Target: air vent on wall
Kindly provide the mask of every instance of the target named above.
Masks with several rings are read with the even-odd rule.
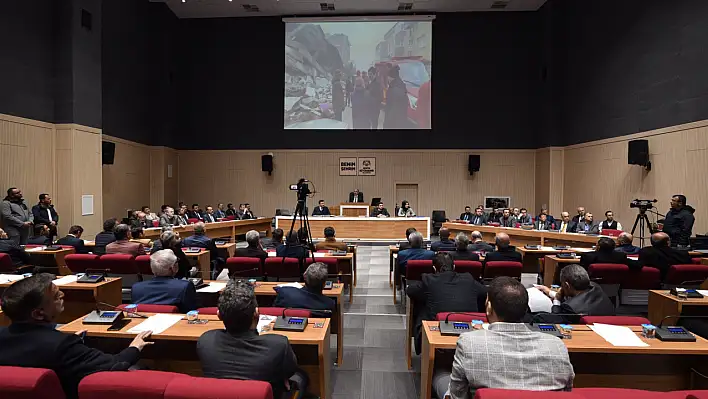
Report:
[[[408,11],[412,10],[413,6],[413,3],[399,3],[397,10],[400,11]]]
[[[491,7],[493,9],[504,9],[508,6],[509,2],[508,0],[506,1],[501,0],[497,1],[494,1],[494,2]]]
[[[257,5],[245,4],[241,4],[241,5],[246,12],[258,12],[260,11],[258,6]]]
[[[321,12],[322,11],[335,11],[335,8],[334,3],[320,3]]]

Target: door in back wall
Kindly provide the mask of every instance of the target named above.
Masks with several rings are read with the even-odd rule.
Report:
[[[411,207],[416,214],[418,214],[418,184],[412,183],[395,183],[395,193],[396,203],[399,207],[401,205],[402,201],[406,200],[410,203]],[[392,206],[386,205],[393,217],[393,212],[395,209],[395,204]]]

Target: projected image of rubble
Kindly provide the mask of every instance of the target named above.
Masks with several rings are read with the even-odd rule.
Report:
[[[287,23],[285,43],[285,78],[284,127],[288,129],[431,129],[431,85],[432,23],[428,21],[400,21],[396,22],[339,22],[317,23]]]

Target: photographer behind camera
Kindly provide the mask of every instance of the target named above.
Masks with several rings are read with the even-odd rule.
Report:
[[[686,204],[686,196],[678,194],[671,197],[671,208],[667,213],[663,225],[663,232],[670,236],[671,246],[677,246],[680,248],[688,247],[690,243],[689,239],[692,234],[692,230],[695,220],[694,213],[696,209]]]

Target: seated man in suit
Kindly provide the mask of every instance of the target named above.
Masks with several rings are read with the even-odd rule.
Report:
[[[335,229],[332,227],[325,227],[324,232],[325,240],[318,242],[315,246],[316,250],[332,250],[347,251],[348,247],[346,243],[342,242],[338,242],[335,237]]]
[[[227,206],[227,210],[226,208],[225,214],[227,217],[230,216],[237,216],[237,211],[234,207],[233,203],[228,203]]]
[[[324,200],[319,200],[318,205],[312,212],[312,216],[328,216],[330,215],[330,211],[328,207],[324,205],[326,204]]]
[[[186,280],[176,279],[175,276],[179,269],[177,256],[169,249],[164,249],[153,253],[150,257],[150,265],[154,278],[133,284],[131,293],[132,303],[137,304],[173,305],[179,308],[180,313],[185,313],[197,309],[196,292],[195,287],[190,281]]]
[[[580,315],[601,316],[615,316],[614,306],[605,292],[598,284],[591,282],[588,273],[582,266],[574,264],[564,266],[560,273],[561,289],[555,292],[544,286],[536,286],[553,300],[552,314],[573,314],[577,316],[545,316],[543,322],[570,324],[579,324]]]
[[[488,253],[494,251],[494,246],[491,245],[483,240],[482,234],[478,231],[474,231],[471,233],[472,243],[468,246],[468,250],[474,252],[483,252]]]
[[[410,242],[407,240],[410,236],[410,234],[417,231],[414,227],[410,227],[408,228],[407,228],[405,233],[406,241],[401,242],[398,244],[399,250],[399,251],[410,248]]]
[[[576,229],[576,233],[593,234],[599,234],[599,225],[593,221],[593,214],[588,212],[584,215],[584,219],[579,222]]]
[[[442,251],[454,251],[456,248],[456,244],[454,240],[450,240],[450,232],[448,228],[443,227],[439,230],[439,234],[440,240],[431,244],[431,250],[435,252]]]
[[[562,233],[572,233],[576,232],[577,227],[577,223],[570,219],[569,213],[565,211],[561,213],[561,221],[557,222],[555,227]]]
[[[160,216],[159,223],[159,227],[169,227],[181,224],[174,213],[174,209],[170,207],[166,207],[164,213]],[[186,218],[184,223],[186,225]]]
[[[182,247],[185,248],[193,247],[200,248],[204,248],[210,251],[210,255],[212,263],[224,264],[224,259],[220,257],[214,240],[205,235],[206,227],[204,222],[199,222],[194,225],[194,234],[185,238],[182,242]]]
[[[175,214],[174,213],[174,209],[168,206],[167,210],[169,210],[170,214],[174,214],[174,218],[174,222],[173,222],[175,226],[180,226],[187,225],[188,223],[187,211],[186,208],[182,207],[178,209],[177,214]],[[168,223],[173,223],[169,220],[168,218]],[[160,227],[164,227],[161,223]]]
[[[44,224],[35,224],[33,228],[34,236],[28,239],[27,244],[30,245],[42,245],[47,246],[52,244],[52,239],[50,236],[50,230],[48,226]]]
[[[435,253],[432,251],[423,248],[423,236],[417,231],[409,234],[408,240],[410,243],[411,247],[407,249],[398,252],[398,260],[399,272],[401,275],[405,275],[405,271],[408,260],[432,260]]]
[[[608,229],[609,230],[623,230],[621,223],[620,223],[615,220],[614,221],[614,216],[613,211],[609,210],[605,212],[606,220],[599,224],[599,229],[600,231]]]
[[[360,190],[356,189],[354,191],[349,194],[349,202],[352,203],[362,203],[364,202],[364,198],[363,193],[362,193],[358,191]]]
[[[132,228],[130,234],[131,238],[130,242],[135,242],[140,244],[148,250],[151,246],[152,242],[149,238],[145,238],[144,231],[142,228]]]
[[[148,206],[143,206],[141,209],[141,210],[146,216],[146,220],[151,224],[153,220],[158,220],[158,216],[154,213],[151,210]]]
[[[239,220],[243,219],[243,216],[245,212],[245,204],[239,204],[239,208],[236,214]]]
[[[278,228],[273,230],[270,238],[263,238],[262,243],[263,249],[267,250],[271,249],[275,250],[278,246],[282,244],[284,233],[282,229]]]
[[[260,241],[260,236],[259,232],[254,230],[250,230],[245,235],[248,246],[245,248],[237,248],[235,252],[235,257],[246,257],[259,258],[263,262],[268,256],[266,252],[262,249]]]
[[[202,212],[200,209],[199,204],[194,204],[192,205],[192,209],[186,212],[189,219],[198,219],[199,221],[203,221],[203,217]]]
[[[471,207],[469,206],[465,206],[464,211],[461,215],[460,214],[459,220],[469,222],[472,220],[473,215],[471,211]]]
[[[207,204],[205,213],[203,214],[203,218],[205,223],[213,223],[217,221],[217,218],[214,213],[213,207]]]
[[[581,253],[580,264],[586,271],[591,264],[599,263],[620,264],[630,265],[626,253],[615,251],[615,242],[612,238],[602,237],[598,240],[597,246],[595,251],[591,252]]]
[[[548,209],[544,208],[541,208],[541,209],[538,216],[539,219],[541,215],[544,214],[546,215],[546,218],[550,224],[555,224],[556,222],[555,218],[551,215],[548,213]]]
[[[516,227],[517,220],[511,213],[510,209],[506,208],[502,210],[502,217],[498,219],[501,227]]]
[[[281,257],[296,258],[302,260],[309,255],[306,249],[306,243],[300,241],[297,231],[293,231],[288,234],[285,243],[279,245],[276,249],[276,256]]]
[[[614,251],[622,252],[628,255],[635,255],[639,253],[640,249],[639,247],[633,245],[633,237],[630,233],[624,232],[618,236],[617,240],[618,244]]]
[[[414,312],[414,334],[416,353],[420,355],[421,343],[421,330],[422,320],[435,320],[438,313],[443,312],[478,312],[483,310],[486,299],[486,289],[468,273],[456,273],[451,253],[441,252],[435,255],[433,259],[434,274],[423,274],[422,281],[410,281],[406,290],[407,295],[411,298]]]
[[[383,202],[379,202],[375,209],[371,212],[371,217],[390,217],[390,215],[386,208],[384,208],[384,204]]]
[[[59,245],[71,246],[74,247],[77,254],[86,254],[90,251],[88,247],[86,247],[83,239],[80,238],[84,230],[81,226],[75,225],[70,227],[67,236],[64,237],[57,240],[56,244]]]
[[[518,252],[517,252],[515,247],[510,245],[510,237],[505,233],[500,232],[496,234],[495,239],[496,247],[496,251],[486,253],[485,262],[496,261],[505,261],[522,262],[522,255]]]
[[[223,321],[225,329],[211,330],[204,333],[197,341],[196,350],[201,363],[204,377],[245,380],[255,380],[269,382],[273,390],[273,398],[282,399],[290,388],[289,379],[297,384],[297,390],[303,393],[307,391],[307,375],[299,370],[296,357],[290,345],[287,337],[277,334],[266,334],[260,335],[256,329],[259,319],[258,306],[252,285],[244,281],[231,279],[218,299],[218,317]]]
[[[14,267],[17,268],[22,266],[29,265],[30,261],[30,257],[28,253],[14,240],[9,238],[3,229],[0,229],[0,253],[5,253],[9,255],[12,261]]]
[[[469,239],[464,233],[459,232],[455,239],[456,251],[447,252],[453,257],[454,260],[473,261],[479,261],[479,255],[476,253],[469,250]]]
[[[127,254],[137,256],[145,254],[144,246],[140,243],[130,241],[130,227],[125,224],[120,224],[114,228],[114,233],[116,240],[106,246],[106,254]]]
[[[114,230],[117,224],[117,221],[114,217],[103,222],[103,231],[99,233],[95,236],[93,254],[104,254],[106,250],[106,246],[116,240],[114,233]]]
[[[528,212],[526,208],[520,208],[520,213],[518,218],[518,222],[523,225],[528,225],[533,223],[532,219]]]
[[[125,371],[139,360],[141,350],[149,343],[144,341],[151,335],[149,331],[138,334],[127,348],[114,355],[86,346],[79,334],[67,334],[56,330],[56,320],[64,309],[63,294],[53,282],[55,276],[48,274],[37,274],[16,282],[4,291],[2,297],[2,311],[12,322],[8,328],[0,328],[0,365],[5,366],[44,368],[53,370],[57,375],[67,398],[73,399],[78,398],[78,386],[81,379],[91,374],[102,371]]]
[[[58,215],[52,204],[52,200],[49,194],[44,193],[39,195],[39,203],[31,208],[34,219],[34,223],[35,225],[39,224],[46,225],[50,231],[49,237],[52,238],[57,235],[57,226],[59,219]]]
[[[227,216],[225,210],[224,205],[223,203],[219,203],[217,206],[217,208],[214,212],[214,216],[218,219],[222,219],[226,217]]]
[[[651,235],[651,246],[642,248],[639,252],[638,262],[637,263],[639,267],[654,267],[660,270],[662,280],[665,278],[671,265],[682,264],[692,264],[691,258],[687,251],[675,249],[670,247],[671,243],[668,234],[662,232],[658,232]]]
[[[475,209],[475,212],[470,222],[470,224],[477,225],[486,225],[488,222],[487,218],[484,212],[483,208],[479,207]]]
[[[545,213],[541,213],[538,217],[536,221],[534,222],[533,227],[536,230],[551,230],[552,226],[551,222],[547,219],[547,215]]]
[[[251,209],[249,203],[245,203],[243,212],[241,216],[241,219],[254,219],[256,218]]]
[[[301,288],[291,287],[275,287],[277,294],[273,306],[278,307],[334,311],[336,303],[334,299],[325,296],[322,292],[328,276],[328,266],[320,262],[316,262],[309,265],[304,273],[305,286]],[[330,313],[325,312],[320,314],[320,317],[330,317]]]
[[[577,213],[574,217],[573,215],[572,221],[576,223],[577,224],[584,220],[585,218],[586,211],[584,207],[580,206],[577,209]]]
[[[478,388],[508,389],[518,389],[540,391],[571,391],[575,374],[569,359],[567,348],[563,341],[546,333],[532,331],[522,322],[528,306],[528,292],[520,282],[513,278],[504,276],[493,279],[487,290],[488,294],[485,308],[489,325],[487,329],[476,330],[460,335],[458,340],[451,372],[436,372],[433,377],[433,389],[439,399],[443,399],[447,393],[453,399],[472,398]]]

